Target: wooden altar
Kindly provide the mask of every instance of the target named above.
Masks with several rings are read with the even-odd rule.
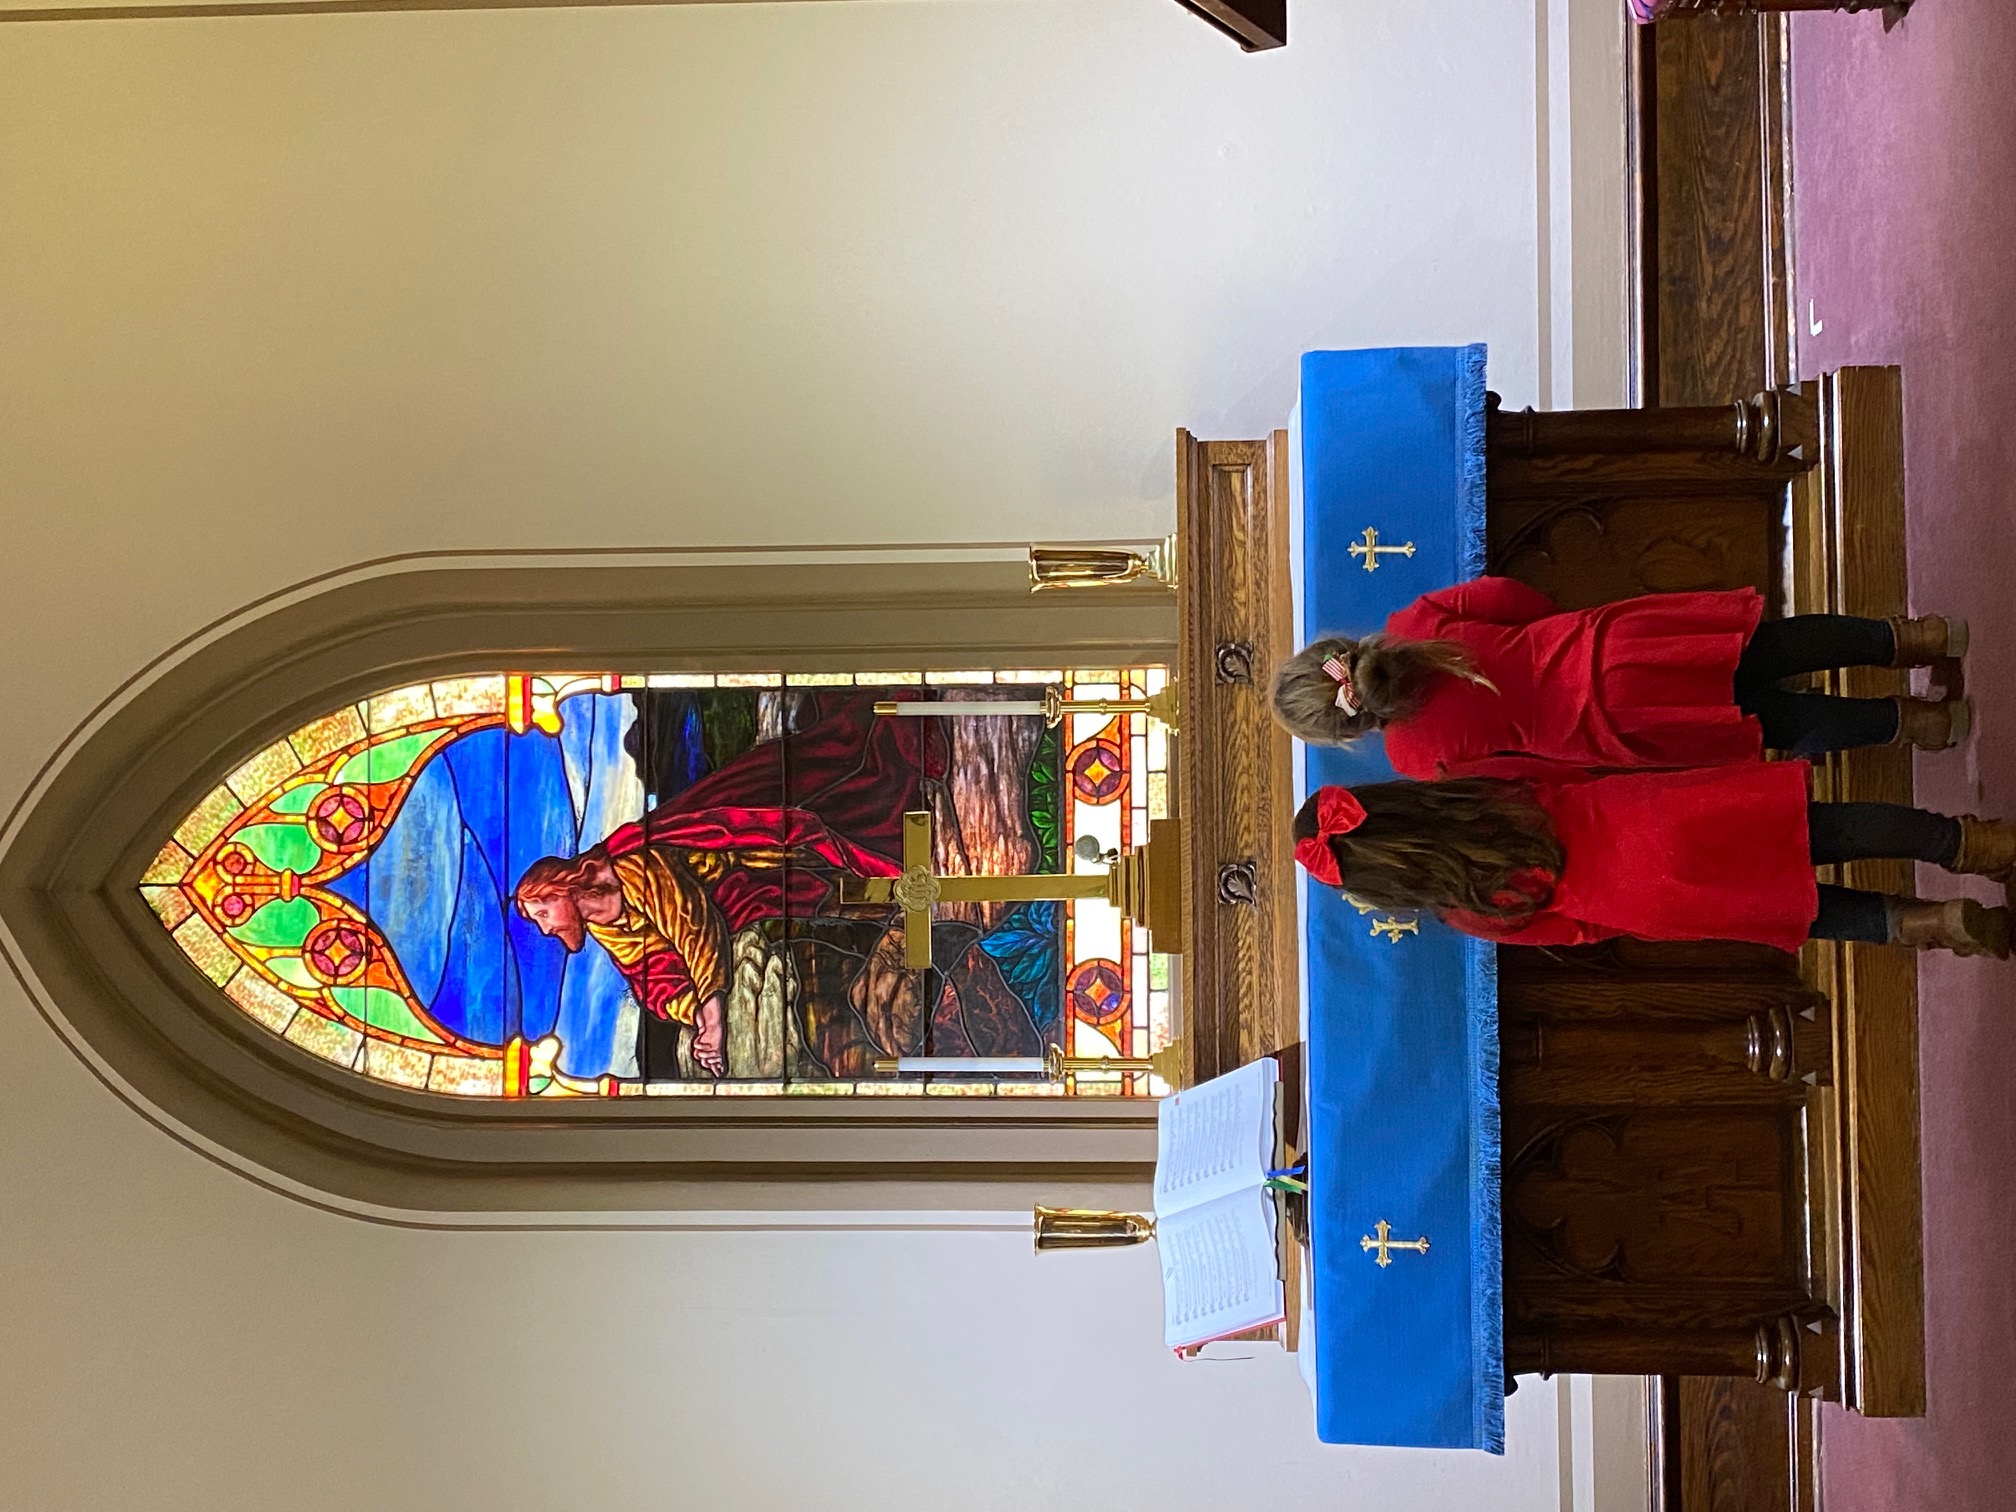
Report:
[[[1614,943],[1580,949],[1500,951],[1507,1369],[1752,1378],[1879,1415],[1918,1415],[1924,1408],[1914,958],[1863,946],[1812,946],[1802,961],[1749,945]],[[1756,585],[1778,609],[1903,613],[1901,383],[1894,369],[1849,369],[1803,386],[1716,408],[1534,414],[1491,410],[1487,442],[1490,566],[1574,608],[1646,592]],[[1300,1039],[1291,743],[1265,707],[1268,671],[1295,646],[1289,578],[1287,433],[1260,440],[1206,441],[1178,432],[1179,670],[1185,699],[1177,768],[1188,939],[1181,974],[1187,1077],[1202,1080]],[[1909,799],[1907,754],[1876,750],[1834,759],[1816,773],[1823,795]],[[1867,865],[1849,882],[1908,888],[1908,870]],[[1897,673],[1852,673],[1853,692],[1900,687]]]

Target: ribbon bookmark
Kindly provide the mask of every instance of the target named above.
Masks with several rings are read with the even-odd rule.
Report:
[[[1348,716],[1354,716],[1360,711],[1348,665],[1343,659],[1333,656],[1323,661],[1322,670],[1339,685],[1335,700],[1336,707]]]

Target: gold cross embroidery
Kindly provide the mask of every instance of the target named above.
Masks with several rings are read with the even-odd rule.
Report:
[[[1376,1239],[1370,1235],[1361,1237],[1361,1250],[1368,1253],[1376,1251],[1375,1264],[1384,1269],[1392,1264],[1391,1252],[1397,1250],[1413,1251],[1425,1256],[1429,1249],[1429,1241],[1426,1236],[1410,1241],[1391,1239],[1391,1227],[1387,1220],[1381,1219],[1375,1225]]]
[[[1409,541],[1397,546],[1380,545],[1377,529],[1368,525],[1364,530],[1361,542],[1350,545],[1349,554],[1362,559],[1364,570],[1371,572],[1377,570],[1382,554],[1398,555],[1410,558],[1416,553],[1415,543]]]
[[[1372,936],[1385,938],[1396,945],[1404,934],[1419,935],[1419,920],[1402,921],[1396,918],[1388,917],[1375,921],[1369,929]]]

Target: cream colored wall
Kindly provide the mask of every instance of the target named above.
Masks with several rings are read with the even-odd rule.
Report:
[[[1539,346],[1534,9],[1487,0],[1375,5],[1299,0],[1289,50],[1249,59],[1166,0],[934,2],[0,26],[0,633],[10,698],[0,730],[0,793],[9,804],[90,708],[182,634],[308,574],[407,549],[1156,535],[1170,520],[1172,428],[1242,436],[1282,423],[1306,347],[1489,339],[1496,384],[1517,404],[1534,397]],[[1158,1350],[1150,1255],[1038,1262],[1004,1233],[442,1233],[393,1229],[307,1209],[202,1160],[117,1103],[0,977],[9,1090],[0,1100],[0,1506],[8,1509],[919,1508],[1560,1505],[1556,1393],[1521,1391],[1507,1460],[1318,1449],[1288,1361],[1179,1367]]]
[[[1537,180],[1541,188],[1540,288],[1543,314],[1539,408],[1611,408],[1631,403],[1626,241],[1628,170],[1625,96],[1627,8],[1608,0],[1535,0],[1545,64],[1541,74]]]

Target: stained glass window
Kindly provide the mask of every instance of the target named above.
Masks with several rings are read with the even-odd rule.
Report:
[[[918,719],[876,713],[878,701],[1026,701],[1050,684],[1081,697],[1141,697],[1165,685],[1164,668],[475,675],[397,689],[319,717],[249,759],[195,805],[141,879],[141,893],[187,957],[238,1009],[303,1050],[382,1083],[463,1096],[1127,1096],[1165,1091],[1144,1074],[1077,1074],[1062,1085],[1029,1078],[900,1080],[878,1074],[875,1061],[896,1055],[1143,1056],[1168,1043],[1173,1009],[1167,959],[1104,902],[941,905],[933,925],[933,968],[907,969],[900,912],[850,899],[851,878],[895,874],[904,811],[932,811],[936,869],[949,874],[1093,869],[1073,848],[1089,835],[1105,850],[1138,845],[1169,806],[1167,733],[1143,715]]]

